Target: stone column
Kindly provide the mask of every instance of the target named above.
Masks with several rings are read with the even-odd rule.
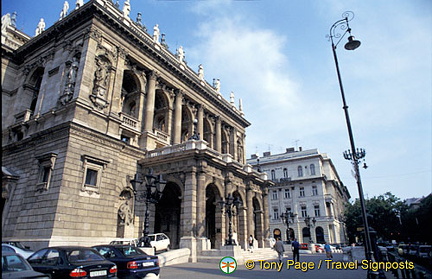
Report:
[[[230,141],[229,146],[229,151],[228,153],[232,155],[234,159],[238,161],[237,154],[237,140],[236,142],[237,136],[237,130],[236,128],[232,128],[229,140]]]
[[[221,118],[222,117],[218,116],[216,118],[215,132],[216,136],[216,140],[214,149],[220,153],[222,150],[221,145],[222,147],[222,142],[221,125]]]
[[[264,215],[263,213],[264,223],[264,229],[263,238],[265,239],[269,238],[270,234],[270,230],[269,219],[269,214],[268,207],[269,209],[268,200],[268,191],[266,190],[264,190],[262,195],[263,203],[263,207]],[[282,206],[281,208],[283,208]]]
[[[253,200],[252,202],[254,194],[253,190],[250,188],[246,190],[246,194],[247,212],[247,216],[248,224],[247,231],[248,231],[247,235],[251,235],[256,239],[255,231],[254,230],[255,226],[254,221],[254,217]]]
[[[183,97],[183,93],[181,90],[177,90],[175,97],[174,112],[173,142],[173,144],[177,144],[181,143],[181,136],[182,116],[182,109]]]
[[[110,116],[118,119],[118,113],[122,111],[122,107],[120,105],[121,96],[122,88],[124,73],[126,55],[126,51],[122,48],[118,48],[118,55],[116,67],[112,69],[114,69],[112,74],[109,74],[113,76],[110,88],[111,93],[109,98],[107,100],[110,104]],[[119,132],[119,124],[109,120],[107,131],[108,134],[118,138],[120,137]]]
[[[204,117],[204,107],[203,105],[199,105],[198,107],[197,118],[198,121],[197,126],[197,132],[201,140],[203,139],[204,135],[203,125]]]
[[[137,118],[139,121],[140,125],[142,125],[144,117],[143,109],[145,104],[146,88],[144,87],[147,87],[147,80],[146,73],[143,71],[141,71],[140,74],[140,80],[143,81],[142,84],[141,93],[140,91],[138,99],[139,103],[137,104],[138,112]]]
[[[203,235],[205,231],[205,215],[206,205],[205,178],[205,174],[203,171],[199,171],[197,175],[197,217],[196,222],[197,236],[199,237],[203,236]]]
[[[196,226],[196,217],[197,185],[196,173],[196,169],[193,167],[192,171],[186,174],[184,196],[182,208],[181,221],[181,231],[180,248],[189,248],[191,251],[190,262],[197,262],[197,250],[196,239],[194,233]]]
[[[154,112],[156,83],[157,75],[155,71],[153,71],[149,74],[148,83],[147,94],[147,98],[145,108],[145,112],[144,131],[152,131],[153,127]]]
[[[170,139],[172,139],[172,132],[173,108],[174,93],[172,91],[167,95],[169,95],[168,106],[168,113],[167,117],[166,126],[167,130],[166,131],[169,136]],[[172,140],[169,140],[170,143],[172,143]]]

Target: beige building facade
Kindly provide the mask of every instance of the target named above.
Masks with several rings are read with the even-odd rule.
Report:
[[[161,200],[156,204],[150,204],[150,232],[164,232],[171,238],[172,248],[187,247],[192,249],[191,259],[195,260],[201,250],[223,247],[228,234],[228,217],[223,213],[219,201],[230,195],[240,199],[242,205],[232,221],[241,246],[246,247],[247,236],[253,234],[261,247],[268,236],[267,189],[270,182],[245,163],[245,130],[250,124],[244,117],[242,110],[223,98],[217,83],[210,85],[203,76],[202,65],[196,73],[187,65],[181,52],[171,53],[157,32],[151,35],[109,0],[91,0],[46,29],[41,28],[33,38],[25,34],[8,21],[2,19],[2,195],[2,239],[22,241],[34,248],[62,244],[94,245],[118,237],[140,237],[143,231],[145,204],[135,198],[145,185],[132,186],[131,181],[136,174],[142,177],[150,170],[167,182]]]
[[[262,156],[254,155],[247,161],[257,170],[266,173],[275,184],[270,186],[268,195],[270,234],[273,238],[281,237],[282,240],[290,242],[295,238],[300,242],[307,243],[311,242],[318,243],[346,243],[346,233],[343,221],[343,211],[350,197],[348,190],[341,181],[335,167],[326,153],[320,153],[317,149],[303,150],[296,150],[292,148],[287,148],[285,153],[273,155],[269,152],[265,152]],[[289,227],[286,223],[285,215],[288,215]],[[305,220],[309,218],[309,226]]]

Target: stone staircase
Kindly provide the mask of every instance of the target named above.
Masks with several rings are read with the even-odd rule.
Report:
[[[255,260],[253,261],[262,260],[270,260],[277,259],[277,252],[270,248],[258,248],[254,249],[252,253],[246,250],[242,250],[239,246],[233,254],[233,250],[216,249],[206,250],[201,252],[197,258],[198,262],[219,263],[222,258],[226,256],[231,256],[235,258],[238,264],[243,264],[247,260]]]
[[[242,251],[242,257],[243,255],[245,261],[248,260],[252,260],[256,261],[261,260],[276,260],[277,258],[277,253],[274,249],[270,248],[260,248],[258,249],[254,249],[252,254],[250,251]]]

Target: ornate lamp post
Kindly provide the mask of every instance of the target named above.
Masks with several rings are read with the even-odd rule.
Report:
[[[372,247],[371,244],[370,234],[367,217],[363,191],[359,168],[360,160],[365,157],[366,153],[364,149],[359,149],[355,147],[355,143],[348,112],[348,107],[346,103],[342,81],[336,53],[336,49],[338,44],[347,33],[349,33],[348,41],[345,45],[345,49],[349,50],[353,50],[359,47],[361,43],[351,35],[351,28],[349,27],[349,23],[354,17],[354,13],[350,12],[346,12],[341,16],[344,18],[334,23],[331,27],[329,36],[332,44],[332,49],[340,88],[348,131],[350,142],[351,150],[345,151],[344,154],[344,158],[351,161],[355,171],[355,177],[358,189],[365,235],[365,255],[367,260],[371,260]],[[337,29],[344,31],[343,34],[337,33]],[[334,39],[338,38],[340,39],[334,44]]]
[[[240,206],[242,206],[242,201],[237,197],[235,198],[230,195],[232,194],[229,194],[224,201],[222,198],[221,201],[219,201],[222,211],[223,212],[227,213],[229,220],[229,229],[228,240],[227,245],[233,245],[233,241],[232,236],[233,236],[232,231],[232,217],[237,215],[239,210]]]
[[[282,217],[281,218],[287,226],[288,238],[287,240],[290,242],[291,240],[290,236],[289,225],[290,223],[294,223],[294,218],[298,215],[293,213],[287,209],[286,209],[285,213],[282,213],[280,217]]]
[[[148,174],[144,176],[144,181],[140,179],[139,174],[135,174],[134,178],[130,181],[133,187],[136,201],[139,202],[145,202],[145,215],[143,232],[144,246],[146,247],[150,247],[150,242],[148,237],[149,231],[149,213],[148,211],[149,207],[149,203],[155,204],[159,202],[162,196],[163,191],[165,187],[166,182],[160,181],[160,179],[152,174],[152,170],[150,168]],[[145,188],[141,189],[138,189],[138,185],[144,184],[145,182]]]
[[[199,120],[195,119],[193,121],[193,128],[194,126],[193,135],[188,139],[191,140],[200,140],[200,137],[198,133],[197,134],[197,129],[198,121]]]
[[[315,217],[312,218],[308,215],[304,220],[307,227],[308,227],[310,235],[310,243],[313,243],[314,242],[312,236],[311,227],[315,227],[316,221]]]

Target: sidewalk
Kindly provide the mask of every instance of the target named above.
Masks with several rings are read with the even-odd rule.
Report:
[[[260,262],[254,261],[255,268],[251,269],[247,269],[245,265],[248,264],[250,268],[254,264],[247,262],[243,265],[239,265],[233,273],[227,274],[221,271],[218,263],[190,263],[161,267],[161,279],[196,279],[241,278],[246,278],[250,279],[259,278],[275,279],[282,278],[302,278],[309,279],[313,278],[322,279],[333,279],[337,278],[350,279],[359,279],[366,278],[366,271],[359,265],[357,269],[341,268],[339,263],[342,263],[342,254],[334,254],[333,264],[334,263],[333,269],[330,265],[330,262],[325,262],[326,258],[325,254],[300,254],[301,266],[297,265],[297,270],[293,265],[288,269],[286,265],[292,261],[286,262],[292,259],[285,256],[281,266],[277,266],[276,258],[272,259],[261,259],[267,261]],[[288,254],[291,257],[291,253]],[[280,271],[277,270],[279,267]]]

